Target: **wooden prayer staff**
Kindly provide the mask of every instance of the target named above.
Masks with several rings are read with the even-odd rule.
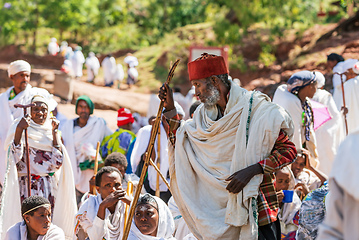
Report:
[[[96,176],[98,169],[98,156],[100,147],[100,143],[98,140],[96,150],[95,160],[94,171],[94,176]],[[92,190],[92,194],[95,195],[96,195],[96,187],[94,186]]]
[[[342,94],[343,102],[343,106],[344,110],[343,110],[345,125],[346,131],[346,135],[348,135],[348,127],[346,113],[347,115],[346,110],[346,104],[345,99],[344,84],[343,77],[342,77],[344,73],[340,73],[337,72],[333,74],[337,74],[340,75],[341,81]]]
[[[131,197],[133,196],[133,184],[130,180],[129,182],[128,180],[127,189],[126,191],[128,196]],[[127,220],[129,208],[130,206],[126,204],[125,211],[125,216],[124,221],[125,219],[124,226],[124,232],[127,224]]]
[[[125,230],[122,240],[127,240],[129,233],[136,206],[143,184],[145,176],[147,172],[148,166],[151,162],[150,157],[151,157],[154,146],[154,144],[156,137],[160,124],[163,107],[164,104],[161,100],[160,104],[156,118],[156,119],[152,127],[151,134],[150,142],[149,145],[148,150],[145,155],[145,159],[140,178],[132,203]],[[175,63],[172,66],[168,75],[166,82],[166,84],[169,84],[174,74],[174,72],[180,60],[178,58]],[[154,163],[153,166],[157,171],[160,175],[162,179],[164,178],[159,170]]]
[[[29,149],[28,140],[28,132],[27,128],[23,131],[25,131],[25,151],[26,159],[27,173],[27,177],[28,181],[27,183],[28,193],[28,197],[31,196],[31,182],[30,165]],[[14,107],[17,108],[23,108],[24,112],[24,116],[26,117],[27,113],[27,108],[35,106],[35,104],[33,103],[26,105],[15,104]]]

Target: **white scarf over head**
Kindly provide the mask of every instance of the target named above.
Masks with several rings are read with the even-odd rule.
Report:
[[[63,162],[61,168],[55,172],[55,177],[58,182],[58,187],[54,209],[52,222],[61,228],[65,233],[67,239],[72,239],[73,233],[73,225],[77,209],[75,192],[74,185],[75,187],[70,159],[67,152],[60,139],[56,139],[61,147],[63,156]],[[22,217],[20,212],[21,208],[18,175],[14,158],[10,150],[10,146],[13,142],[16,128],[21,118],[15,120],[10,128],[9,133],[6,139],[6,145],[8,150],[7,155],[7,170],[1,206],[0,228],[3,235],[8,228],[17,222],[21,221]],[[29,147],[46,151],[52,151],[52,140],[53,142],[51,121],[48,117],[43,125],[37,124],[31,120],[28,129],[28,139]],[[21,143],[25,144],[24,133],[21,139]]]
[[[14,120],[18,118],[23,116],[23,109],[14,107],[15,104],[19,104],[23,105],[30,104],[31,98],[35,95],[40,95],[44,97],[48,100],[52,98],[48,91],[44,89],[33,87],[29,84],[28,84],[25,90],[17,94],[13,100],[9,100],[11,89],[12,91],[13,87],[9,88],[5,93],[0,94],[0,108],[2,111],[2,115],[0,118],[0,183],[3,183],[5,175],[6,169],[6,155],[7,147],[5,144],[5,140],[7,136],[8,131]],[[51,107],[48,111],[52,111]]]
[[[128,239],[129,240],[138,240],[136,239],[145,240],[167,240],[176,239],[171,235],[174,233],[175,229],[175,224],[170,210],[166,204],[163,200],[155,196],[151,196],[156,200],[158,207],[159,220],[158,223],[157,233],[156,237],[151,236],[142,234],[138,228],[136,227],[134,219],[133,221],[132,221],[130,233]]]
[[[31,73],[31,67],[29,63],[23,60],[18,60],[11,63],[10,64],[8,68],[8,77],[10,78],[11,75],[14,75],[20,72],[27,72]]]
[[[277,105],[272,103],[266,95],[259,93],[254,93],[249,130],[248,144],[246,147],[246,124],[248,119],[250,100],[252,93],[232,83],[228,102],[223,117],[216,121],[218,110],[216,106],[211,109],[205,108],[203,104],[198,107],[194,114],[193,120],[188,120],[182,123],[176,134],[176,143],[174,152],[170,152],[171,190],[179,209],[192,232],[198,239],[257,239],[258,235],[257,228],[253,214],[252,205],[257,203],[250,200],[257,197],[262,179],[262,175],[255,175],[243,190],[237,194],[229,193],[226,189],[228,182],[224,180],[235,172],[257,163],[267,157],[271,152],[281,129],[282,129],[291,137],[293,133],[293,124],[291,118],[285,110]]]

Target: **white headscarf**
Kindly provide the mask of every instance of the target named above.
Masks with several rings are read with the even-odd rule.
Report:
[[[14,75],[20,72],[24,72],[23,71],[31,73],[31,67],[29,63],[23,60],[17,60],[11,63],[10,64],[8,68],[8,77],[10,78],[11,75]]]
[[[320,72],[318,71],[314,71],[315,76],[317,83],[317,87],[318,89],[322,88],[325,84],[325,79],[324,75]]]
[[[157,233],[156,237],[151,236],[142,234],[135,224],[134,218],[132,221],[131,227],[131,231],[128,239],[131,240],[139,239],[144,240],[167,240],[176,239],[171,235],[174,233],[175,229],[175,224],[170,210],[164,201],[159,198],[155,196],[151,196],[156,200],[158,207],[158,211],[159,217],[158,224]]]

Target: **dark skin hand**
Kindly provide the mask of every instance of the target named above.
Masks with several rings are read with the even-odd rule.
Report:
[[[243,189],[254,176],[258,174],[263,174],[263,170],[262,166],[258,163],[236,172],[226,179],[226,181],[230,181],[226,188],[229,192],[236,194],[243,190]]]
[[[116,205],[119,200],[121,200],[127,204],[130,204],[131,200],[130,198],[126,196],[126,191],[122,189],[118,190],[117,190],[108,195],[101,203],[99,207],[98,213],[97,215],[100,219],[105,220],[106,208],[108,208],[112,214],[115,210]]]
[[[163,84],[160,89],[159,92],[158,96],[160,99],[164,104],[165,111],[170,111],[174,109],[175,109],[173,95],[172,89],[170,88],[168,84]]]

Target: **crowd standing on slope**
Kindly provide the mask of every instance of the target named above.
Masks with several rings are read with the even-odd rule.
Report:
[[[269,239],[356,239],[358,235],[356,225],[359,213],[359,196],[356,185],[356,176],[359,127],[359,61],[355,59],[344,60],[339,54],[328,55],[328,67],[333,69],[333,94],[323,89],[325,78],[319,71],[298,71],[291,76],[286,83],[278,87],[272,100],[266,95],[257,91],[247,91],[231,78],[223,57],[203,53],[201,57],[188,63],[189,78],[193,87],[185,96],[165,83],[156,95],[151,96],[146,125],[141,128],[129,108],[118,109],[117,128],[113,133],[108,127],[105,120],[94,115],[95,105],[87,95],[77,97],[74,111],[79,117],[67,120],[57,110],[57,104],[52,95],[44,89],[32,87],[30,83],[31,65],[22,59],[9,64],[8,75],[14,85],[0,95],[0,100],[3,116],[0,120],[0,179],[2,187],[0,221],[1,239],[122,239],[130,205],[136,208],[128,239]],[[63,54],[77,79],[82,77],[82,64],[86,62],[88,82],[94,82],[101,65],[93,52],[85,59],[79,46],[72,52],[64,41],[59,47],[53,38],[48,47],[49,54]],[[148,149],[155,117],[161,100],[164,105],[160,127],[155,140],[151,157],[170,186],[170,190],[152,165],[148,168],[139,200],[134,203],[130,189],[137,189]],[[125,78],[113,56],[109,55],[102,62],[106,86],[112,86],[116,80]],[[127,83],[130,87],[138,80],[138,59],[129,53],[125,59],[129,69]],[[94,173],[95,164],[100,169]],[[96,147],[100,143],[98,155]]]

